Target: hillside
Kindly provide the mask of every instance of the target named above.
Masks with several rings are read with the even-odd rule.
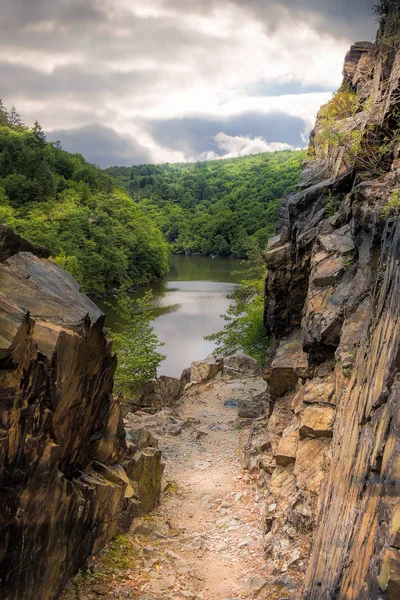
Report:
[[[142,210],[154,220],[176,253],[233,255],[244,259],[253,250],[262,250],[274,231],[278,212],[283,196],[295,189],[305,155],[303,151],[283,151],[274,153],[266,153],[238,158],[196,163],[134,166],[109,168],[105,171],[135,199]]]
[[[168,268],[169,248],[157,226],[146,216],[127,194],[114,186],[109,176],[77,154],[72,155],[62,149],[58,143],[47,143],[43,132],[38,124],[31,130],[23,125],[14,108],[8,113],[0,102],[0,222],[12,226],[19,234],[33,242],[46,246],[57,263],[70,272],[87,292],[98,294],[110,289],[140,284],[162,276]]]

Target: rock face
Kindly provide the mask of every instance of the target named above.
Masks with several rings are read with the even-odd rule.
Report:
[[[257,475],[264,494],[265,547],[272,572],[282,572],[295,583],[304,572],[304,584],[299,596],[305,600],[349,600],[396,599],[400,597],[400,392],[399,388],[400,308],[400,221],[398,208],[383,210],[400,186],[399,140],[394,139],[389,153],[374,157],[375,165],[354,161],[350,163],[342,148],[320,144],[318,136],[322,123],[319,117],[309,145],[315,158],[306,162],[298,191],[285,199],[280,213],[277,236],[268,242],[265,322],[274,340],[265,371],[273,402],[269,413],[255,420],[245,454],[248,467]],[[359,108],[356,115],[340,124],[355,131],[375,131],[378,147],[391,127],[394,131],[400,102],[398,91],[400,82],[399,17],[398,2],[388,2],[389,11],[376,43],[357,43],[347,55],[344,70],[344,86],[358,96]]]
[[[79,291],[79,287],[72,277],[46,258],[48,252],[23,240],[9,228],[0,225],[0,480],[1,496],[0,533],[0,596],[6,600],[50,600],[58,598],[67,580],[85,561],[90,554],[98,552],[119,530],[129,527],[134,515],[141,511],[138,489],[146,466],[138,466],[143,460],[136,446],[127,449],[119,404],[111,395],[116,360],[104,330],[104,316],[90,300]]]

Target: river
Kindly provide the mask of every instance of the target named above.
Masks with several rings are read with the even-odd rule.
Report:
[[[241,268],[240,259],[178,256],[171,256],[170,273],[162,280],[154,283],[149,287],[153,292],[154,311],[157,317],[154,323],[154,329],[160,340],[165,344],[160,350],[167,357],[159,367],[158,374],[179,377],[184,369],[190,366],[192,361],[203,359],[215,349],[215,343],[204,340],[204,336],[221,330],[225,323],[221,316],[227,309],[230,303],[227,296],[233,289],[239,278],[233,272]],[[98,306],[107,314],[106,326],[116,330],[119,319],[115,309],[102,302]],[[109,299],[108,303],[115,307],[114,299]],[[143,295],[144,290],[140,290],[136,295]]]

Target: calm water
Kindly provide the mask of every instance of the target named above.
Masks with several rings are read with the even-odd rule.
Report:
[[[153,292],[156,317],[154,328],[159,338],[165,345],[160,351],[168,356],[159,369],[159,375],[180,376],[183,369],[189,367],[192,361],[203,359],[214,350],[215,344],[204,340],[204,336],[222,329],[225,322],[221,317],[230,305],[226,295],[231,292],[239,278],[231,273],[240,268],[240,260],[231,258],[214,258],[173,256],[169,273],[163,280],[150,285]],[[99,302],[100,308],[107,314],[106,325],[115,328],[118,317],[115,310]],[[137,295],[143,295],[144,291],[140,291]]]

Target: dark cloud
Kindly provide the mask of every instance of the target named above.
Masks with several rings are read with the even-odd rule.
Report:
[[[120,96],[131,94],[138,90],[154,87],[155,83],[164,75],[162,69],[155,69],[151,71],[141,71],[129,70],[125,72],[99,69],[95,70],[88,65],[71,64],[57,67],[49,72],[44,71],[28,66],[9,63],[0,61],[0,72],[1,92],[4,98],[11,96],[17,96],[29,90],[36,100],[41,99],[62,98],[64,104],[68,98],[79,96],[81,102],[93,97],[101,101],[107,98],[114,98],[116,89]]]
[[[13,23],[16,29],[22,28],[36,24],[45,21],[55,21],[55,23],[59,23],[75,25],[85,23],[92,23],[103,20],[106,16],[104,9],[101,9],[99,4],[91,0],[13,0],[2,0],[1,21],[7,19],[9,23]]]
[[[114,163],[127,164],[149,160],[168,159],[168,150],[193,158],[205,152],[224,153],[212,137],[221,132],[229,136],[245,136],[298,146],[303,145],[302,133],[306,130],[315,111],[309,97],[288,113],[301,115],[306,120],[284,114],[278,100],[266,103],[271,113],[255,98],[333,91],[340,80],[340,54],[351,41],[373,37],[376,28],[371,8],[376,0],[145,0],[0,0],[0,95],[8,106],[15,104],[30,125],[36,118],[62,140],[65,147],[103,166]],[[326,43],[329,66],[321,65],[320,52]],[[308,40],[298,23],[307,23],[313,32]],[[216,117],[225,111],[242,113],[232,117]],[[151,144],[150,134],[154,140],[153,154],[141,143]],[[253,30],[260,36],[259,47],[251,36]],[[253,113],[247,112],[251,106],[258,106]]]
[[[69,152],[82,154],[87,160],[103,168],[116,165],[127,166],[134,164],[146,163],[151,161],[151,155],[148,149],[143,146],[131,137],[117,133],[114,129],[97,124],[93,124],[87,126],[65,130],[55,130],[48,132],[47,138],[52,141],[61,141],[62,147]]]
[[[160,145],[177,150],[182,150],[187,157],[196,157],[204,152],[213,151],[220,155],[225,154],[214,141],[213,137],[221,132],[231,136],[261,137],[270,142],[283,142],[295,147],[301,147],[305,145],[301,135],[304,131],[306,124],[302,119],[289,116],[283,113],[276,112],[271,114],[259,113],[246,113],[224,118],[189,118],[162,120],[153,121],[145,123],[146,127]]]

